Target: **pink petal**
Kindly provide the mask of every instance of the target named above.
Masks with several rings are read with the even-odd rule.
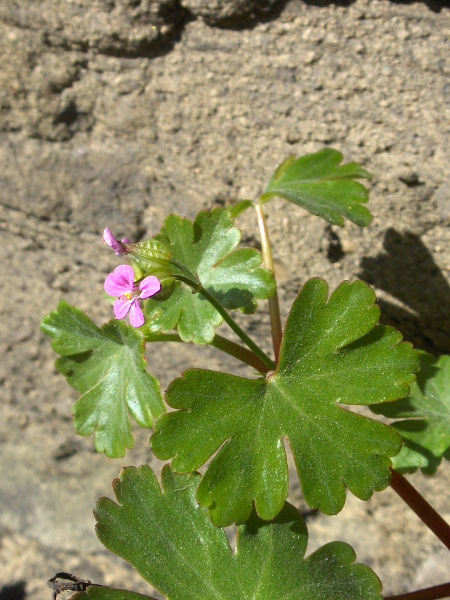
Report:
[[[153,276],[149,276],[142,280],[143,281],[139,284],[139,288],[141,291],[140,298],[145,299],[155,295],[161,290],[161,284],[157,277]]]
[[[130,311],[130,322],[133,327],[137,328],[143,325],[145,321],[143,313],[140,307],[140,303],[138,299],[135,299],[132,303]]]
[[[128,238],[122,238],[122,243],[125,244],[131,244],[131,240]]]
[[[120,265],[113,271],[115,272],[109,274],[105,281],[104,288],[108,295],[118,297],[128,293],[131,293],[136,290],[136,286],[134,284],[134,272],[131,266],[127,265]]]
[[[119,298],[114,304],[114,313],[116,318],[119,319],[123,319],[128,313],[134,302],[133,300],[129,300],[121,299]]]
[[[125,251],[122,244],[116,239],[112,233],[109,228],[106,228],[103,233],[103,241],[114,250],[115,250],[117,256],[118,255],[123,254],[126,252]]]

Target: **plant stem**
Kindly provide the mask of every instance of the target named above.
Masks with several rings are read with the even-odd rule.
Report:
[[[211,343],[211,345],[220,350],[221,350],[238,359],[250,366],[254,368],[259,372],[265,374],[271,370],[263,361],[250,350],[222,336],[216,334],[215,337]]]
[[[408,480],[396,471],[391,469],[392,473],[392,478],[390,484],[393,489],[418,516],[424,523],[440,540],[450,551],[450,526],[435,510],[412,485]],[[435,596],[440,598],[441,596]]]
[[[441,585],[431,587],[424,589],[397,595],[385,597],[384,600],[436,600],[450,597],[450,583],[446,583]]]
[[[259,359],[268,367],[268,371],[276,369],[276,365],[272,359],[260,349],[257,345],[239,326],[229,314],[227,310],[222,305],[215,296],[206,290],[199,281],[183,275],[178,274],[174,274],[174,277],[190,286],[195,291],[203,295],[205,299],[209,301],[212,306],[217,310],[224,320],[236,334]]]
[[[230,355],[255,369],[261,373],[267,373],[269,369],[253,352],[234,342],[222,336],[216,334],[210,345]],[[148,333],[144,333],[147,342],[184,342],[178,334]]]
[[[202,286],[200,286],[199,292],[212,304],[230,327],[247,346],[268,368],[268,370],[274,370],[277,366],[272,359],[262,351],[252,339],[243,331],[226,310],[215,297]]]
[[[182,263],[172,258],[169,262],[178,269],[183,274],[187,277],[192,279],[193,281],[197,281],[197,280],[194,274]],[[174,274],[174,277],[176,277],[176,274]]]
[[[257,215],[261,238],[261,242],[263,259],[263,265],[275,275],[274,263],[268,228],[262,204],[258,202],[254,204]],[[278,362],[282,338],[282,327],[280,313],[278,293],[276,285],[274,295],[268,299],[274,353],[276,362]]]
[[[144,326],[141,331],[145,337],[145,341],[150,343],[157,342],[184,342],[179,335],[174,333],[172,334],[146,332]]]

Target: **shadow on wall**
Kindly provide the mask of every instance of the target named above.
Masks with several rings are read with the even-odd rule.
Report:
[[[25,582],[21,581],[9,586],[3,586],[0,590],[0,600],[25,600],[26,596],[25,586]]]
[[[393,300],[382,299],[378,301],[382,313],[381,322],[395,327],[403,333],[405,339],[412,342],[414,346],[435,354],[450,353],[450,286],[435,263],[429,251],[415,234],[407,232],[402,234],[390,228],[386,233],[384,243],[385,252],[374,258],[363,258],[361,264],[362,270],[358,275],[361,279],[392,296]],[[395,303],[396,298],[402,305]]]
[[[434,12],[439,13],[442,9],[450,7],[450,0],[423,0],[423,2],[430,10]],[[402,4],[408,5],[415,4],[417,0],[391,0],[392,3],[401,5]]]
[[[238,0],[236,3],[237,9],[235,12],[231,9],[229,13],[225,10],[222,17],[220,9],[216,15],[214,10],[201,10],[202,4],[198,12],[193,9],[190,14],[192,19],[202,17],[207,24],[221,29],[240,30],[252,29],[260,23],[270,22],[278,19],[281,14],[291,0],[255,0],[251,3],[247,3]],[[225,8],[229,4],[232,9],[233,3],[229,1],[223,3]],[[207,3],[205,3],[205,8],[207,7]]]
[[[304,0],[306,4],[321,7],[326,7],[332,4],[345,7],[353,4],[357,0]],[[450,7],[450,0],[421,0],[431,11],[438,13],[444,8]],[[408,5],[415,4],[418,0],[391,0],[391,3],[401,5],[403,4]]]

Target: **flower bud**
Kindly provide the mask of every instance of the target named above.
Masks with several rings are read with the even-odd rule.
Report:
[[[151,275],[157,277],[161,284],[161,291],[155,299],[162,300],[166,299],[172,292],[176,282],[172,275],[170,262],[172,255],[170,248],[165,242],[159,239],[154,238],[133,244],[124,244],[128,257],[132,259],[141,272],[143,277]]]

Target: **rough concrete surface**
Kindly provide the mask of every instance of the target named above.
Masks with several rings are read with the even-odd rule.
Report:
[[[370,185],[373,223],[363,230],[351,224],[336,228],[292,205],[276,200],[268,208],[284,317],[298,289],[311,276],[323,276],[333,289],[343,279],[361,278],[373,285],[380,297],[384,321],[395,325],[416,345],[433,352],[450,352],[450,182],[448,173],[450,105],[449,3],[360,0],[353,2],[245,0],[0,0],[0,96],[1,162],[0,209],[2,282],[0,336],[1,352],[0,373],[2,417],[0,421],[0,600],[50,600],[46,580],[61,569],[95,581],[149,593],[149,587],[127,565],[104,549],[95,537],[92,505],[100,495],[111,495],[111,480],[125,464],[156,463],[148,447],[148,432],[136,430],[136,447],[121,461],[94,454],[92,439],[79,439],[73,432],[70,410],[76,395],[56,372],[49,339],[38,331],[39,320],[63,298],[85,310],[99,325],[111,317],[110,307],[99,297],[105,275],[119,262],[99,238],[104,226],[135,240],[157,233],[168,211],[192,217],[202,208],[221,205],[235,198],[254,198],[262,189],[275,166],[287,156],[334,146],[376,175]],[[336,517],[308,516],[312,549],[332,539],[347,540],[383,580],[386,595],[448,581],[450,561],[443,546],[388,489],[365,504],[350,495],[343,513]],[[148,361],[164,386],[183,369],[194,365],[237,370],[234,362],[208,349],[161,347]],[[416,474],[411,479],[448,520],[450,470],[446,463],[435,480]],[[244,214],[240,221],[247,244],[258,245],[253,214]],[[268,333],[267,312],[250,319],[252,335],[260,339]],[[292,485],[292,500],[301,506],[298,485]]]

